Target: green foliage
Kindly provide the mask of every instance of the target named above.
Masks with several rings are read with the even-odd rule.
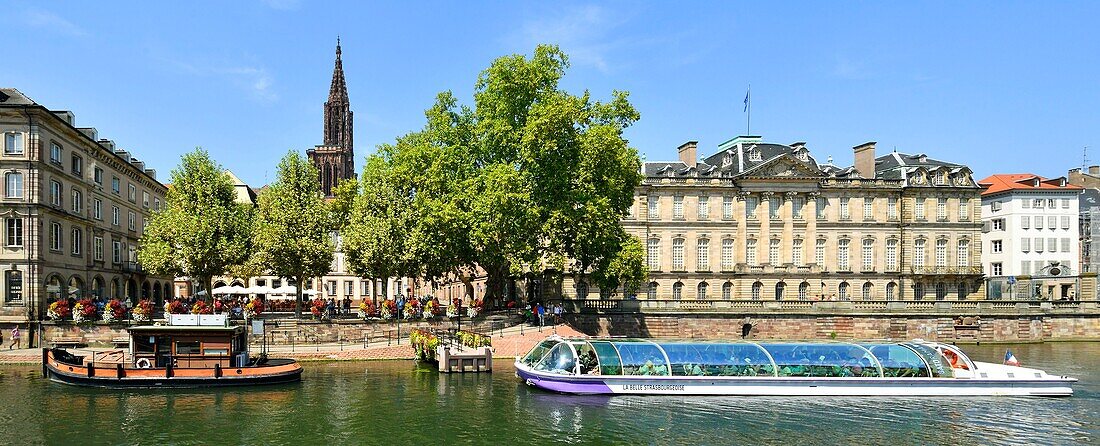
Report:
[[[600,288],[605,290],[616,289],[621,286],[625,288],[628,293],[637,291],[646,280],[648,275],[648,269],[645,263],[645,251],[641,241],[636,237],[628,235],[617,248],[614,256],[601,259],[601,264],[596,267],[593,277]]]
[[[225,273],[229,267],[246,261],[250,247],[250,206],[236,203],[234,185],[225,171],[212,160],[206,151],[198,148],[182,157],[180,165],[171,172],[169,189],[164,209],[152,215],[142,237],[138,258],[143,267],[155,274],[193,277],[209,290],[211,277]]]
[[[548,262],[561,265],[563,257],[575,259],[581,274],[595,267],[609,268],[618,257],[618,273],[603,275],[626,280],[635,256],[620,257],[618,253],[627,237],[620,223],[632,201],[634,189],[641,181],[639,156],[623,137],[623,130],[639,118],[624,92],[614,92],[610,102],[593,101],[587,92],[578,96],[561,90],[558,85],[568,66],[567,57],[555,46],[539,45],[531,58],[515,55],[499,58],[477,78],[473,108],[461,106],[449,91],[439,94],[435,105],[426,111],[426,127],[379,148],[379,153],[369,158],[360,193],[354,204],[345,241],[352,270],[375,278],[390,275],[422,276],[431,279],[464,274],[478,266],[488,272],[488,297],[501,296],[505,279]]]
[[[280,162],[277,169],[276,179],[258,199],[258,209],[253,230],[253,243],[255,247],[254,262],[276,276],[294,278],[299,285],[307,278],[321,276],[328,272],[333,261],[334,251],[330,210],[321,193],[318,172],[311,162],[296,151],[289,151]],[[299,286],[297,302],[301,302],[301,286]],[[300,304],[296,309],[296,315],[300,316]]]

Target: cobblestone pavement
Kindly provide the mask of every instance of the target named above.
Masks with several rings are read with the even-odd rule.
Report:
[[[413,360],[413,351],[406,338],[399,345],[377,342],[364,346],[360,344],[326,344],[289,346],[283,345],[269,346],[269,356],[293,358],[303,361],[383,360]],[[494,358],[512,358],[526,353],[538,342],[550,335],[556,333],[562,336],[581,336],[580,332],[566,325],[559,325],[555,327],[543,327],[540,331],[538,327],[518,326],[503,330],[503,335],[494,332],[492,339]],[[0,364],[41,364],[41,349],[20,349],[18,350],[0,350]],[[108,348],[78,349],[86,352],[116,350]],[[254,354],[260,349],[255,343],[251,348]]]

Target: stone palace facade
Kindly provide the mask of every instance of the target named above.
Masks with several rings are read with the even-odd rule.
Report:
[[[934,159],[922,154],[890,153],[876,158],[874,142],[855,146],[855,166],[845,167],[818,163],[802,141],[787,145],[762,142],[761,137],[741,136],[721,144],[715,154],[697,161],[697,142],[689,142],[679,147],[679,162],[644,162],[645,179],[635,192],[635,202],[623,224],[646,248],[650,280],[641,290],[614,293],[642,299],[709,300],[954,300],[977,299],[984,297],[981,261],[981,191],[968,167]],[[595,298],[587,284],[568,277],[563,282],[565,298]]]

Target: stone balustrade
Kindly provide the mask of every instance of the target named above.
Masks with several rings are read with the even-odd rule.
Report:
[[[771,300],[584,300],[564,299],[563,306],[567,312],[602,314],[634,314],[718,313],[803,314],[863,315],[868,314],[952,314],[969,313],[980,314],[993,313],[1019,315],[1036,314],[1059,314],[1092,315],[1100,314],[1100,301],[1049,301],[1027,300],[966,300],[962,301],[940,300],[898,301],[870,300],[831,301]]]

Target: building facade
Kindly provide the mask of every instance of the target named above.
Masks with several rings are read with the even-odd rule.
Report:
[[[1100,166],[1094,165],[1084,170],[1078,168],[1070,169],[1068,173],[1068,183],[1084,188],[1078,200],[1079,220],[1079,241],[1080,245],[1079,268],[1081,272],[1100,272]]]
[[[645,179],[635,192],[635,202],[623,225],[645,245],[650,280],[641,290],[620,292],[642,299],[867,300],[975,299],[984,295],[981,264],[980,191],[968,167],[932,159],[923,154],[909,155],[895,152],[876,158],[874,142],[854,147],[856,165],[842,168],[829,163],[819,164],[802,141],[787,145],[762,142],[759,136],[742,136],[721,144],[716,153],[697,162],[697,142],[689,142],[679,147],[679,161],[643,163]],[[588,298],[590,291],[585,282],[566,277],[563,290],[566,298]]]
[[[1032,174],[997,174],[978,182],[984,189],[982,193],[982,217],[984,225],[982,262],[989,276],[988,289],[992,298],[1005,297],[1018,299],[1044,297],[1053,299],[1076,297],[1080,252],[1079,227],[1079,196],[1084,188],[1069,184],[1065,177],[1050,179]],[[1033,278],[1044,277],[1023,290],[1017,284],[1021,277]]]
[[[139,298],[163,299],[173,293],[172,278],[149,275],[136,263],[139,241],[149,216],[163,206],[167,188],[156,179],[156,172],[108,139],[99,139],[95,128],[76,126],[72,112],[46,109],[15,89],[1,88],[0,93],[0,131],[3,147],[0,166],[4,173],[4,191],[0,215],[4,222],[4,240],[0,261],[3,277],[0,322],[19,323],[43,319],[48,303],[61,298],[127,299],[134,303]]]
[[[306,151],[307,155],[319,171],[322,190],[326,197],[333,197],[333,189],[343,180],[355,178],[353,142],[353,113],[350,109],[350,104],[341,59],[341,47],[338,38],[335,63],[328,100],[324,103],[324,143]]]

